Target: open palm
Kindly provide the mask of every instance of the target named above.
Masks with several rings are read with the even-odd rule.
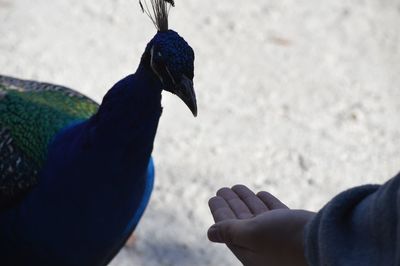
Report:
[[[225,243],[235,255],[244,265],[249,266],[267,265],[271,266],[290,265],[307,265],[304,257],[303,240],[303,233],[305,224],[316,214],[302,210],[291,210],[279,200],[267,192],[260,192],[256,194],[246,187],[242,185],[236,185],[230,189],[228,188],[223,188],[218,191],[216,196],[209,200],[209,207],[214,218],[215,224],[211,226],[208,232],[208,236],[211,241],[221,243]]]

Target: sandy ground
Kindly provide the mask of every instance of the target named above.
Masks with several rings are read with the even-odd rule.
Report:
[[[400,170],[400,2],[396,0],[336,0],[332,1],[266,0],[240,1],[224,0],[214,1],[176,0],[177,7],[171,12],[170,26],[181,34],[193,47],[197,56],[195,83],[198,95],[199,115],[195,120],[179,100],[167,94],[163,97],[164,112],[160,124],[154,151],[157,170],[157,179],[151,202],[137,230],[138,241],[135,248],[124,249],[110,265],[194,265],[239,265],[225,247],[209,243],[205,233],[212,221],[206,201],[220,187],[244,182],[254,189],[271,191],[292,207],[317,210],[332,197],[344,189],[360,184],[383,182]],[[137,0],[57,0],[0,0],[0,73],[66,85],[81,91],[99,101],[113,83],[135,70],[146,44],[156,32],[151,23],[139,10]]]

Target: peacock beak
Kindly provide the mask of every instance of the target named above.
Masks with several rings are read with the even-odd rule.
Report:
[[[174,92],[188,107],[191,111],[195,118],[197,115],[197,106],[196,97],[193,84],[193,81],[188,78],[184,75],[183,74],[181,80],[179,83],[175,84]]]

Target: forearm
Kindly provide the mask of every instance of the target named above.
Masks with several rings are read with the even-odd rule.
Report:
[[[400,175],[398,175],[382,186],[374,185],[368,185],[351,189],[340,194],[327,204],[307,226],[305,230],[305,251],[307,259],[310,265],[399,265],[399,256],[397,253],[397,244],[399,240],[398,232],[399,206]]]

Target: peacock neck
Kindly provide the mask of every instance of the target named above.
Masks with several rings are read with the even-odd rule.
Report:
[[[113,146],[119,141],[125,142],[142,141],[142,143],[153,143],[154,138],[157,128],[158,122],[162,112],[161,99],[162,84],[151,70],[150,68],[143,64],[140,64],[135,74],[130,75],[119,81],[110,89],[103,99],[102,103],[96,115],[93,116],[89,122],[90,126],[96,133],[100,137],[104,137],[113,142]],[[105,143],[103,139],[101,143]]]

